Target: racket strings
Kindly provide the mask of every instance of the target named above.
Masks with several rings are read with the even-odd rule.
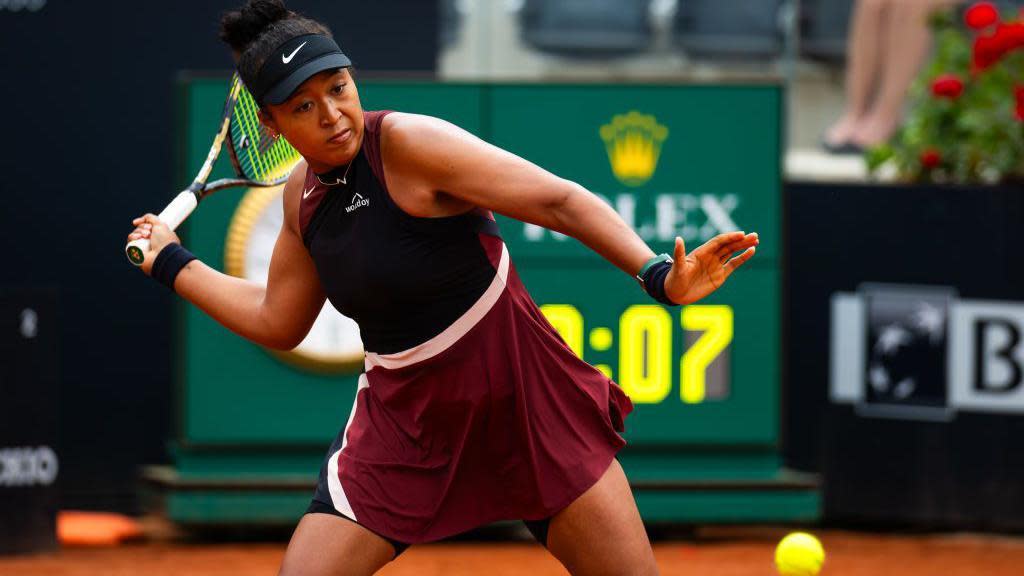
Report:
[[[249,92],[242,87],[232,113],[232,120],[230,130],[236,156],[240,167],[247,178],[261,182],[272,182],[287,176],[295,162],[300,158],[296,150],[283,138],[274,139],[259,121],[258,114],[258,107]]]

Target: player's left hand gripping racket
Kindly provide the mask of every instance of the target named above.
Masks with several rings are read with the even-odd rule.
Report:
[[[176,229],[191,213],[202,199],[213,192],[235,186],[255,186],[266,187],[278,185],[286,180],[300,156],[284,138],[274,139],[259,121],[257,114],[258,106],[235,73],[232,78],[219,129],[204,163],[193,182],[172,201],[157,217],[172,230]],[[227,140],[229,155],[238,177],[206,182],[218,157],[225,139]],[[144,238],[131,241],[125,248],[128,259],[137,266],[143,263],[145,252],[149,250],[149,239]]]

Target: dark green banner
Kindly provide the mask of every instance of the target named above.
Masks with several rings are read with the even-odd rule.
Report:
[[[670,252],[675,235],[683,236],[690,250],[718,233],[737,229],[760,232],[762,244],[756,257],[714,296],[693,306],[668,308],[653,303],[630,278],[574,240],[545,229],[502,218],[500,224],[514,261],[534,298],[577,353],[616,380],[631,396],[637,408],[627,423],[627,439],[634,445],[774,445],[777,436],[779,383],[780,134],[782,97],[778,86],[614,85],[471,85],[362,81],[359,85],[364,108],[401,110],[440,116],[563,177],[574,180],[605,199],[657,251]],[[355,372],[322,374],[287,356],[274,355],[226,331],[194,307],[183,308],[182,432],[184,444],[324,444],[345,424],[355,389]],[[210,198],[188,221],[188,245],[204,261],[214,266],[225,262],[226,238],[239,209],[240,192],[227,192]],[[223,97],[223,80],[197,80],[186,85],[187,163],[181,178],[189,178],[204,158]]]

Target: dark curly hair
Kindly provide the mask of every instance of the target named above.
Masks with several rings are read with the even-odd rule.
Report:
[[[243,82],[248,86],[252,86],[261,67],[273,50],[288,40],[297,36],[308,34],[320,34],[334,38],[331,32],[324,24],[287,9],[282,0],[249,0],[244,6],[237,10],[225,12],[222,16],[219,37],[232,48],[236,56],[238,72]]]

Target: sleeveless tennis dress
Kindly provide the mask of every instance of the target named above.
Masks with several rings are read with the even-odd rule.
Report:
[[[308,169],[299,213],[302,235],[331,304],[358,323],[366,354],[349,420],[329,449],[313,499],[393,542],[420,543],[438,540],[496,520],[548,518],[567,506],[598,480],[625,442],[619,434],[633,405],[618,385],[576,357],[534,304],[518,277],[493,217],[486,210],[439,218],[412,217],[390,198],[381,162],[380,127],[386,112],[364,112],[365,131],[362,147],[345,177],[343,167],[318,176]]]

